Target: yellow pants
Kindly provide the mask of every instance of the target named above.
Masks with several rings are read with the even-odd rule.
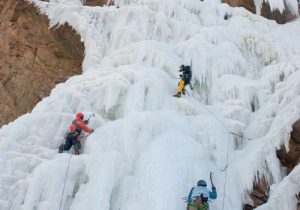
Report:
[[[181,94],[184,89],[185,91],[185,87],[183,79],[182,81],[181,79],[178,85],[178,89],[177,93],[180,93]]]

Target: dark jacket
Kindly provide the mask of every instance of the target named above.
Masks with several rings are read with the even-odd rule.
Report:
[[[181,76],[183,81],[184,81],[185,85],[189,84],[192,77],[192,73],[190,67],[191,66],[184,66],[182,70],[179,71],[183,73],[182,74]]]

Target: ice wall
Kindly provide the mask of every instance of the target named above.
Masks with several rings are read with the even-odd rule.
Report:
[[[299,178],[293,173],[284,178],[285,173],[276,157],[276,149],[282,144],[287,145],[292,124],[299,118],[299,96],[300,24],[299,20],[282,26],[240,9],[232,9],[215,1],[154,1],[118,1],[119,7],[83,7],[79,1],[56,1],[44,2],[31,0],[49,17],[51,26],[67,22],[80,34],[85,46],[84,74],[73,78],[55,88],[49,97],[40,102],[31,113],[23,116],[0,130],[0,161],[4,169],[0,173],[0,209],[60,209],[91,209],[111,210],[124,209],[129,210],[142,209],[161,210],[169,208],[176,210],[185,209],[185,204],[181,198],[186,196],[190,188],[201,178],[209,180],[209,172],[213,170],[219,195],[218,199],[210,204],[212,209],[242,209],[242,205],[252,187],[253,180],[264,175],[272,186],[270,201],[260,209],[296,209],[295,193],[299,192]],[[63,140],[66,129],[77,111],[82,111],[87,115],[95,111],[96,117],[90,124],[97,130],[84,143],[84,154],[78,157],[57,154],[57,147]],[[192,65],[194,90],[181,99],[173,98],[178,81],[178,68],[179,64]],[[62,196],[64,179],[69,161],[70,167],[65,190]],[[246,138],[229,134],[228,130],[238,133]],[[277,205],[277,196],[281,196],[282,205]],[[224,16],[229,14],[231,18],[224,21]]]

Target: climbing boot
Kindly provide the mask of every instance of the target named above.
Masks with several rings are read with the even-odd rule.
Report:
[[[182,91],[183,96],[184,95],[186,94],[186,90],[184,88]]]
[[[75,155],[79,155],[80,153],[80,151],[79,150],[75,150]]]
[[[59,147],[59,153],[63,153],[64,147],[64,145],[62,143]]]
[[[178,93],[172,96],[180,98],[181,97],[181,93],[178,92]]]

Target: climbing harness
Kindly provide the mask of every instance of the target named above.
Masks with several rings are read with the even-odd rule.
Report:
[[[61,196],[60,205],[59,206],[59,210],[61,210],[61,207],[64,194],[65,186],[68,175],[70,163],[72,156],[71,154],[68,162],[68,165],[65,178],[64,182],[63,189]]]

